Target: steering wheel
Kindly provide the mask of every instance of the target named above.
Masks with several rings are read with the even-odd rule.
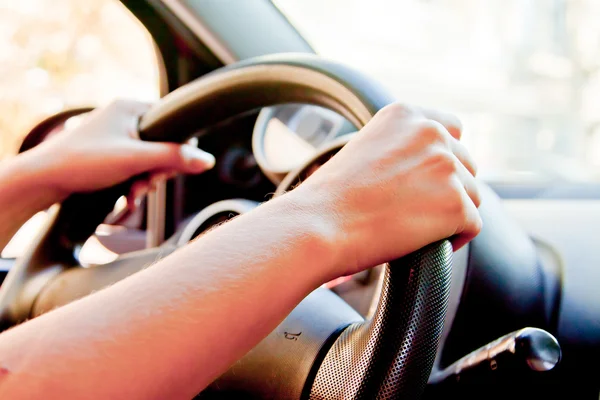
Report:
[[[199,396],[211,397],[233,392],[263,398],[365,399],[417,398],[422,393],[431,370],[442,328],[450,286],[452,247],[446,239],[387,264],[377,309],[372,319],[366,321],[341,299],[327,289],[319,288],[302,301],[274,331]],[[257,108],[284,103],[306,103],[323,106],[338,112],[359,128],[365,125],[377,111],[393,101],[392,97],[371,79],[345,66],[306,54],[285,54],[251,59],[215,71],[172,92],[156,104],[140,119],[140,136],[143,140],[182,142],[212,125]],[[87,239],[110,210],[119,196],[126,193],[131,181],[93,193],[72,195],[60,205],[53,206],[43,231],[10,271],[0,290],[0,321],[5,328],[35,316],[113,283],[139,270],[172,250],[165,247],[124,255],[112,263],[89,268],[80,268],[74,255],[75,248]]]

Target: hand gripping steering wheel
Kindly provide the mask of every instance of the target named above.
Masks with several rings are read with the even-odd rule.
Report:
[[[391,262],[386,268],[377,310],[371,320],[365,321],[341,299],[327,289],[319,288],[302,301],[274,331],[201,394],[201,398],[237,394],[253,398],[370,399],[413,399],[420,396],[430,374],[442,328],[450,286],[452,247],[446,239]],[[284,103],[306,103],[323,106],[338,112],[359,128],[365,125],[377,111],[394,100],[372,80],[345,66],[306,54],[284,54],[247,60],[215,71],[172,92],[150,109],[140,122],[140,136],[143,140],[182,142],[203,129],[237,115],[259,108]],[[74,256],[74,248],[86,240],[111,209],[119,196],[126,193],[130,182],[89,194],[75,194],[51,210],[47,224],[31,246],[10,271],[0,291],[0,321],[6,328],[115,282],[140,269],[156,258],[157,249],[124,255],[112,263],[91,268],[80,268]]]

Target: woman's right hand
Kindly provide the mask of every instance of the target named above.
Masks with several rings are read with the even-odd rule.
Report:
[[[332,227],[336,252],[342,256],[337,258],[335,276],[350,274],[405,255],[441,239],[451,238],[455,251],[475,237],[483,225],[477,209],[481,201],[475,178],[476,167],[467,150],[460,142],[461,128],[459,120],[451,115],[393,103],[383,109],[340,151],[302,184],[290,193],[303,199],[301,204],[311,204],[310,208]]]

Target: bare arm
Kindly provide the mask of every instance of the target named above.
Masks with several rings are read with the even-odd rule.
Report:
[[[53,204],[63,200],[62,194],[55,188],[47,185],[47,181],[38,178],[45,174],[45,167],[41,161],[39,162],[30,154],[27,153],[0,163],[0,251],[7,245],[9,241],[22,225],[37,212],[47,208]]]
[[[421,113],[395,105],[383,111],[346,147],[298,188],[214,230],[153,266],[106,289],[0,334],[0,362],[5,372],[0,382],[0,396],[10,398],[29,398],[38,396],[83,398],[90,396],[101,398],[191,398],[273,329],[304,296],[330,278],[357,271],[406,254],[434,241],[455,235],[458,246],[469,240],[479,231],[481,223],[476,208],[479,201],[473,177],[473,165],[457,140],[459,131],[431,120]]]
[[[14,398],[17,393],[24,397],[35,397],[40,393],[55,393],[63,398],[84,398],[91,393],[98,398],[191,398],[229,365],[263,337],[306,295],[326,279],[336,256],[328,243],[325,225],[320,229],[321,222],[303,215],[288,197],[282,197],[209,233],[196,242],[149,268],[105,290],[31,321],[4,334],[0,343],[1,364],[10,371],[0,386],[0,398]]]

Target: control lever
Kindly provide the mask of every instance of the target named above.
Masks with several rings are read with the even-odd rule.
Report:
[[[540,372],[551,371],[561,360],[561,347],[554,336],[542,329],[528,327],[508,334],[468,354],[441,371],[433,371],[429,379],[429,385],[445,385],[459,382],[463,383],[484,384],[497,381],[500,376],[507,376],[511,378],[518,378],[525,371]]]

